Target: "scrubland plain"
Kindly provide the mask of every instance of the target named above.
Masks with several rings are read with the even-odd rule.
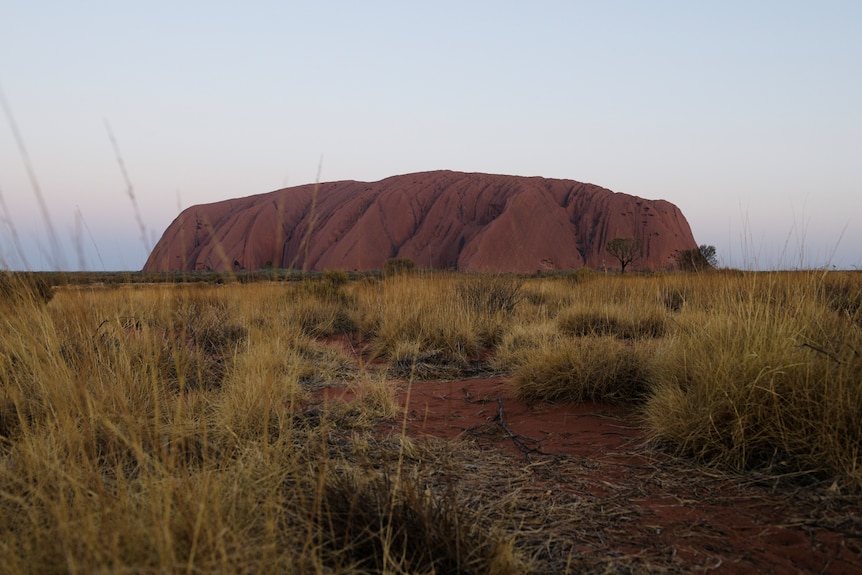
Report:
[[[809,489],[841,494],[858,507],[862,484],[862,274],[834,272],[601,275],[583,270],[567,275],[528,277],[414,272],[377,276],[327,272],[297,281],[209,284],[62,285],[49,290],[32,276],[5,274],[0,279],[0,569],[7,573],[96,572],[125,573],[495,573],[625,571],[646,568],[624,556],[594,557],[541,522],[550,510],[529,503],[510,461],[469,441],[411,437],[406,431],[407,411],[395,400],[395,382],[457,379],[493,374],[508,377],[513,395],[532,402],[594,402],[628,405],[651,450],[715,471],[767,478],[781,489]],[[320,400],[321,388],[349,389],[353,401]],[[589,514],[571,517],[588,525]]]

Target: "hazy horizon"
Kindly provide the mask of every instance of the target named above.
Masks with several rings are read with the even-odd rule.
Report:
[[[0,2],[0,88],[5,104],[0,123],[0,269],[138,270],[159,236],[183,208],[318,181],[350,180],[373,181],[400,174],[442,169],[577,180],[635,196],[671,201],[686,215],[697,243],[715,245],[722,266],[747,269],[862,268],[862,109],[861,3],[725,2],[721,4],[537,2],[442,2],[422,7],[393,2],[246,3],[154,2],[135,6],[98,2]],[[20,145],[25,148],[49,213],[40,207]],[[112,133],[126,173],[120,169]]]

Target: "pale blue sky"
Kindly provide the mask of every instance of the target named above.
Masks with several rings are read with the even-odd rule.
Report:
[[[140,269],[151,246],[182,207],[314,182],[321,165],[321,180],[374,180],[408,172],[443,169],[565,178],[598,184],[619,192],[676,203],[688,219],[698,243],[716,245],[722,264],[746,268],[862,267],[862,1],[749,1],[437,2],[165,2],[0,0],[0,87],[26,147],[61,248],[55,253],[6,113],[0,117],[0,187],[6,208],[0,212],[0,268]],[[115,133],[148,236],[144,242],[105,124]],[[10,220],[25,254],[17,252]]]

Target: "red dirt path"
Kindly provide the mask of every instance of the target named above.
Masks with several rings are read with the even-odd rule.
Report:
[[[624,524],[601,533],[602,547],[587,543],[582,550],[597,553],[620,549],[630,553],[660,550],[677,561],[681,559],[690,570],[720,573],[862,573],[862,511],[858,503],[849,503],[825,489],[818,493],[784,488],[772,489],[754,483],[751,478],[728,475],[661,454],[644,445],[644,433],[634,413],[624,408],[592,404],[528,404],[512,396],[504,377],[416,383],[400,385],[396,396],[403,406],[409,401],[407,432],[413,437],[430,436],[474,441],[484,448],[509,450],[514,466],[544,465],[545,473],[536,480],[547,482],[548,491],[577,489],[593,497],[625,497],[631,507]],[[322,394],[330,398],[349,399],[344,389],[330,388]],[[384,431],[401,432],[401,422],[392,422]]]

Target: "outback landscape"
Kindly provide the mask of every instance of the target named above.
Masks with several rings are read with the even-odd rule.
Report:
[[[862,575],[862,114],[861,42],[862,2],[222,2],[71,3],[32,1],[4,3],[0,48],[0,575],[257,575],[847,574]]]
[[[406,259],[391,259],[377,272],[269,270],[265,273],[84,275],[3,274],[0,352],[0,562],[8,573],[262,573],[665,573],[702,571],[722,573],[854,573],[862,571],[862,417],[862,276],[854,272],[742,272],[727,270],[603,273],[586,268],[554,273],[470,273],[421,270]]]

